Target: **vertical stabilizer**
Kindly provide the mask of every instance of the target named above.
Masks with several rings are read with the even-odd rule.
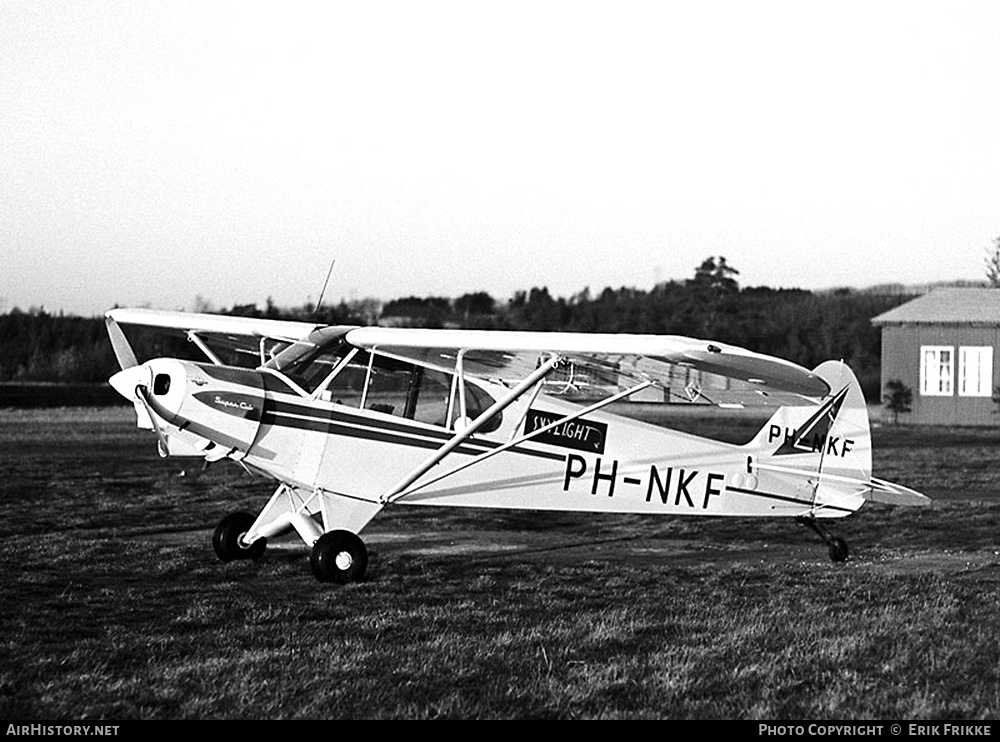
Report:
[[[870,489],[872,460],[870,431],[866,404],[859,384],[854,374],[845,363],[829,361],[817,367],[813,372],[826,381],[831,393],[813,406],[783,407],[768,421],[748,447],[753,452],[753,466],[763,475],[774,476],[795,484],[801,498],[810,504],[803,514],[828,517],[840,517],[858,510]]]

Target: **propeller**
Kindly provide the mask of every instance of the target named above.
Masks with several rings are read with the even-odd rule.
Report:
[[[138,361],[132,348],[118,323],[110,316],[106,316],[106,325],[112,347],[121,369],[127,369],[138,365]]]
[[[159,440],[158,449],[162,457],[166,449],[166,439],[155,420],[155,416],[146,397],[148,393],[147,370],[140,369],[136,355],[117,321],[108,314],[105,318],[106,326],[113,350],[121,370],[109,379],[109,383],[124,397],[133,403],[136,414],[138,427],[142,429],[151,429],[155,431]]]

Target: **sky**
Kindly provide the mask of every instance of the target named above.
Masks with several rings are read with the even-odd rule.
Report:
[[[687,279],[706,256],[724,255],[743,285],[816,289],[985,278],[984,259],[1000,232],[1000,7],[996,0],[846,0],[483,2],[472,0],[274,2],[186,0],[0,0],[0,312],[33,307],[91,316],[117,305],[176,309],[243,304],[298,306],[318,299],[333,264],[324,303],[370,297],[447,296],[484,291],[501,300],[538,285],[556,296]]]

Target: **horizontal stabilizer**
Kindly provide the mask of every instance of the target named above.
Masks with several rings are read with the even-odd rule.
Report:
[[[884,504],[915,507],[925,507],[931,504],[931,499],[924,495],[914,490],[901,485],[872,477],[870,493],[865,496],[866,500]]]
[[[851,477],[824,473],[820,476],[817,472],[809,470],[760,464],[754,464],[753,469],[760,471],[770,471],[777,472],[787,475],[800,476],[811,480],[819,477],[826,482],[853,485],[864,491],[863,497],[867,501],[891,505],[918,507],[924,507],[931,504],[932,500],[926,496],[914,490],[898,484],[872,477],[867,480]]]

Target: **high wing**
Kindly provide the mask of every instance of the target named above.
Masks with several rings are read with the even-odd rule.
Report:
[[[355,347],[412,362],[429,365],[512,386],[531,375],[544,361],[556,355],[562,360],[558,370],[547,377],[545,392],[576,400],[600,399],[625,388],[646,383],[661,391],[660,402],[749,407],[812,404],[831,393],[828,384],[817,374],[793,363],[723,343],[670,335],[355,327],[346,329],[346,340]],[[106,312],[106,323],[122,368],[136,365],[134,354],[119,325],[132,325],[156,329],[193,342],[214,362],[220,363],[221,350],[228,351],[227,360],[231,365],[261,366],[286,346],[305,339],[325,326],[306,322],[142,309],[120,308]]]
[[[262,318],[252,318],[134,308],[117,308],[106,312],[105,319],[115,352],[120,365],[125,368],[135,365],[136,359],[132,348],[124,336],[120,325],[153,328],[165,334],[184,338],[196,344],[213,362],[220,363],[219,354],[228,351],[228,359],[238,358],[243,361],[231,365],[259,366],[266,362],[267,358],[282,348],[307,336],[321,326],[313,323]]]
[[[574,398],[604,397],[623,387],[649,382],[663,391],[663,401],[732,406],[766,406],[809,404],[830,394],[830,386],[817,374],[790,362],[721,343],[667,335],[611,334],[470,330],[440,330],[369,327],[348,331],[347,342],[366,350],[448,369],[461,365],[462,373],[511,385],[527,377],[543,360],[556,354],[564,360],[559,373],[546,380],[546,393]]]

